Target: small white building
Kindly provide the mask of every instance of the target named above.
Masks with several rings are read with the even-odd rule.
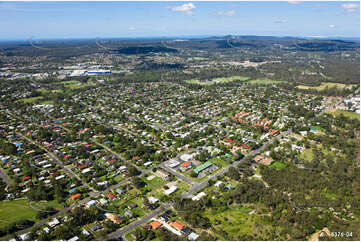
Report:
[[[88,208],[93,206],[97,204],[97,201],[93,200],[92,200],[88,202],[87,205]]]
[[[178,188],[176,187],[178,186],[173,186],[169,187],[169,189],[165,190],[164,189],[164,193],[165,195],[169,195],[175,192],[175,190],[176,192]]]
[[[23,241],[27,240],[31,237],[29,237],[30,233],[29,231],[28,233],[26,233],[19,235],[19,238]]]
[[[151,204],[152,204],[156,203],[160,200],[154,197],[149,197],[148,199]]]
[[[56,218],[54,218],[54,219],[48,222],[47,225],[51,227],[52,228],[60,224],[59,220]]]
[[[195,197],[194,195],[192,198],[193,201],[197,201],[201,199],[202,197],[206,196],[206,193],[202,192],[198,193]]]
[[[192,233],[188,235],[188,239],[190,240],[194,240],[193,241],[197,239],[199,236],[199,235],[193,232]]]

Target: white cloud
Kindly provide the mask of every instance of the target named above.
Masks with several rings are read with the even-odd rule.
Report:
[[[358,4],[354,4],[350,3],[351,4],[343,4],[340,6],[348,12],[354,12],[359,6]]]
[[[128,26],[128,30],[135,30],[137,29],[133,26],[130,26],[129,28]]]
[[[235,15],[236,13],[236,11],[234,10],[230,10],[228,11],[219,11],[218,10],[217,15],[222,16],[226,16],[230,17]]]
[[[298,4],[303,2],[301,1],[286,1],[289,3],[294,4]]]
[[[332,24],[328,26],[331,28],[334,28],[336,26]]]
[[[194,4],[192,3],[185,3],[185,4],[178,6],[172,7],[171,10],[174,11],[183,12],[188,15],[191,15],[193,12],[191,10],[196,8]]]

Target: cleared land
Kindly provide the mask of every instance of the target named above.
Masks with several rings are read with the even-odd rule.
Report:
[[[351,85],[339,83],[336,83],[324,82],[319,86],[309,86],[301,85],[297,86],[297,88],[302,89],[314,89],[320,91],[324,90],[326,88],[333,88],[335,87],[341,89],[345,88],[350,89],[357,85]]]
[[[218,83],[226,83],[236,81],[245,81],[249,79],[248,77],[240,76],[230,76],[232,77],[227,77],[215,78],[211,80],[207,80],[203,81],[194,79],[190,80],[186,80],[185,82],[190,84],[207,85],[212,85]]]
[[[207,209],[203,214],[203,216],[208,217],[214,227],[213,233],[221,240],[242,240],[243,236],[251,235],[255,236],[260,233],[264,233],[267,231],[277,230],[278,228],[272,227],[271,222],[267,220],[266,216],[262,216],[254,214],[248,214],[254,209],[251,207],[246,207],[237,205],[239,206],[229,208]],[[262,229],[259,224],[266,224]]]
[[[265,79],[258,79],[254,80],[251,80],[246,83],[253,84],[258,84],[262,85],[275,84],[282,82],[282,81],[275,80]]]
[[[269,166],[277,170],[280,170],[286,167],[286,164],[283,163],[278,161],[276,161],[271,165]]]
[[[20,199],[16,200],[6,201],[1,201],[0,204],[0,227],[3,227],[13,222],[19,221],[19,220],[23,219],[27,219],[35,221],[38,220],[35,218],[38,210],[43,209],[47,206],[53,207],[56,208],[61,208],[61,205],[57,204],[55,201],[47,202],[33,202],[30,207],[27,199]]]
[[[347,117],[352,118],[358,118],[356,119],[360,120],[360,114],[353,112],[351,112],[343,110],[337,110],[334,112],[330,112],[333,114],[337,115],[341,115],[341,114]]]

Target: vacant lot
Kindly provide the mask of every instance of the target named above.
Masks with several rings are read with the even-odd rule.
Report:
[[[353,112],[351,112],[343,110],[337,110],[334,112],[331,113],[337,115],[341,115],[341,114],[347,117],[351,118],[355,118],[359,120],[360,120],[360,114]]]
[[[340,83],[335,83],[325,82],[318,86],[309,86],[301,85],[297,86],[297,88],[302,89],[314,89],[320,91],[324,90],[326,88],[333,88],[335,87],[341,89],[345,88],[349,89],[356,85],[348,85]]]
[[[42,96],[38,96],[36,97],[25,98],[18,100],[21,101],[22,101],[26,103],[34,103],[38,100],[42,100],[43,98]]]
[[[282,81],[273,80],[267,79],[258,79],[254,80],[251,80],[246,83],[253,84],[265,85],[272,84],[276,84],[282,82]]]
[[[236,81],[245,81],[249,79],[248,77],[238,76],[232,76],[230,77],[226,77],[214,78],[211,80],[202,80],[204,81],[194,79],[190,80],[186,80],[185,82],[191,84],[195,84],[207,86],[205,85],[212,85],[218,83],[226,83]]]
[[[277,161],[275,162],[271,165],[269,166],[277,170],[280,170],[286,167],[286,164],[285,164],[281,162]]]
[[[55,201],[44,201],[32,202],[30,207],[27,199],[18,199],[16,200],[10,200],[12,201],[6,200],[0,202],[0,227],[2,227],[22,219],[26,219],[34,221],[37,221],[36,216],[38,210],[44,209],[48,206],[58,209],[62,209],[64,207],[58,203],[54,200]]]
[[[239,206],[233,206],[230,208],[219,208],[207,209],[202,215],[209,218],[214,228],[212,231],[216,236],[222,240],[242,240],[242,236],[247,235],[258,235],[264,233],[268,233],[265,231],[277,231],[278,228],[272,226],[270,221],[267,220],[267,216],[263,216],[254,214],[248,214],[254,209],[251,207],[246,207],[237,205]]]

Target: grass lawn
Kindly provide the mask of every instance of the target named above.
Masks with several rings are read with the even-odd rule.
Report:
[[[356,85],[353,85],[338,83],[324,82],[319,86],[309,86],[301,85],[297,86],[297,88],[302,89],[314,89],[320,91],[324,90],[326,87],[331,88],[335,87],[341,89],[345,88],[349,89]]]
[[[280,170],[286,167],[286,164],[283,163],[278,161],[275,161],[274,163],[270,165],[270,167],[276,169],[276,170]]]
[[[224,160],[217,157],[213,158],[207,161],[213,162],[212,163],[217,165],[219,167],[227,167],[225,166],[229,165],[227,161]]]
[[[198,80],[194,79],[190,80],[185,80],[185,82],[190,84],[207,85],[212,85],[218,83],[226,83],[236,81],[245,81],[249,79],[248,77],[240,76],[230,76],[232,77],[228,77],[212,78],[214,79],[207,81],[203,81],[205,82]]]
[[[280,83],[281,81],[266,79],[258,79],[254,80],[251,80],[246,83],[253,84],[262,84],[260,85],[275,84]]]
[[[0,227],[6,226],[7,225],[13,222],[17,221],[21,219],[27,219],[31,220],[36,221],[35,217],[38,211],[28,206],[28,200],[26,199],[18,199],[20,200],[16,200],[8,201],[8,200],[0,202]]]
[[[36,96],[38,97],[33,97],[20,99],[17,101],[22,101],[26,103],[34,103],[38,100],[44,99],[43,98],[42,96]]]
[[[174,193],[169,196],[174,196],[174,197],[178,195],[180,195],[186,191],[190,188],[188,184],[189,183],[187,183],[182,180],[178,179],[178,185],[177,183],[178,190]]]
[[[329,199],[335,200],[337,198],[337,194],[331,192],[327,192],[326,191],[325,196]]]
[[[221,209],[223,208],[215,208],[207,209],[202,215],[209,218],[214,228],[212,231],[221,240],[239,240],[238,237],[240,235],[248,235],[253,234],[255,235],[261,233],[265,230],[277,230],[278,228],[273,227],[269,222],[264,220],[261,216],[253,214],[247,214],[253,209],[249,207],[237,206],[231,209],[229,208]],[[227,234],[220,232],[220,231],[224,230]]]
[[[115,176],[114,179],[116,182],[119,182],[125,179],[122,174]]]
[[[313,157],[313,154],[312,149],[304,149],[300,155],[300,158],[307,161],[312,161]]]
[[[95,86],[95,84],[83,84],[81,85],[69,85],[65,86],[71,89],[81,89],[86,87]]]
[[[146,184],[147,182],[147,188],[151,189],[152,191],[155,190],[162,189],[163,187],[167,182],[163,179],[157,176],[152,173],[150,173],[150,174],[146,179],[144,176],[143,179]],[[150,176],[154,176],[152,180],[147,180],[147,178],[150,177]]]
[[[63,81],[59,83],[62,84],[67,85],[76,84],[80,82],[75,80],[71,80],[69,81]]]
[[[353,112],[351,112],[343,110],[337,110],[334,112],[331,113],[337,115],[341,115],[341,114],[347,117],[351,118],[355,119],[353,118],[358,118],[356,119],[360,120],[360,114]]]
[[[40,104],[46,105],[50,104],[54,104],[54,101],[50,100],[44,100],[46,101],[41,101]]]
[[[35,90],[37,91],[44,95],[45,94],[51,93],[50,92],[50,90],[44,88],[40,88]]]

